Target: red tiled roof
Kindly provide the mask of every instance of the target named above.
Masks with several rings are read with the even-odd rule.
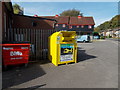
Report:
[[[76,17],[62,16],[54,17],[56,16],[39,16],[39,17],[52,19],[56,19],[58,24],[63,24],[76,25],[95,25],[93,17],[82,17],[80,18]]]
[[[69,16],[59,16],[57,17],[53,16],[40,16],[38,17],[46,18],[53,19],[57,20],[57,23],[62,24],[68,24],[69,20]]]
[[[37,16],[39,17],[51,19],[54,19],[56,17],[54,16]]]
[[[41,26],[44,29],[45,28],[45,29],[48,28],[48,26],[53,28],[53,26],[55,22],[54,21],[50,21],[50,20],[43,20],[44,21],[44,23],[41,21]],[[38,16],[38,17],[42,17],[42,18],[55,19],[55,16]],[[47,26],[47,25],[49,25]]]
[[[54,22],[49,20],[40,20],[39,23],[40,23],[40,27],[43,29],[53,29],[53,26]],[[46,22],[47,22],[47,23],[46,24]]]
[[[95,25],[93,18],[94,17],[80,17],[82,18],[74,17],[70,17],[70,21],[69,24],[72,25]]]
[[[69,22],[69,16],[57,16],[59,17],[55,17],[55,18],[59,24],[68,24]]]

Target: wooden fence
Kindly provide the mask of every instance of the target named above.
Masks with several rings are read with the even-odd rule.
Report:
[[[47,56],[48,48],[48,37],[53,33],[57,31],[55,30],[49,30],[33,29],[27,29],[15,28],[13,29],[9,29],[6,38],[5,36],[6,40],[4,41],[11,41],[11,42],[13,41],[22,42],[20,41],[25,42],[30,42],[31,45],[30,60],[42,60],[47,59],[48,55]]]

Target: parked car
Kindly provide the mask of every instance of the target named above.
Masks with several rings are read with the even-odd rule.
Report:
[[[100,36],[93,36],[93,39],[100,39]]]
[[[88,35],[81,35],[83,36],[78,36],[77,38],[77,42],[90,42],[90,36]]]

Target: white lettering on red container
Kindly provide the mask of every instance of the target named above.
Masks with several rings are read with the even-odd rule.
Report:
[[[10,50],[14,48],[11,47],[7,47],[9,48],[3,47],[3,50]]]
[[[11,60],[22,59],[24,58],[22,57],[19,57],[15,58],[11,58]]]
[[[18,51],[11,51],[10,54],[10,56],[22,56],[23,55],[22,52]]]
[[[21,49],[28,49],[28,47],[21,47]]]

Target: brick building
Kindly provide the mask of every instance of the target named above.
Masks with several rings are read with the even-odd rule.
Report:
[[[58,31],[61,30],[69,30],[67,31],[71,30],[70,31],[72,30],[78,32],[80,33],[78,34],[92,34],[92,33],[94,30],[94,25],[95,25],[93,17],[84,17],[80,16],[76,17],[63,16],[59,16],[58,15],[54,16],[38,16],[41,17],[52,19],[54,19],[58,22],[57,23],[54,28]],[[51,25],[53,25],[52,23]]]

